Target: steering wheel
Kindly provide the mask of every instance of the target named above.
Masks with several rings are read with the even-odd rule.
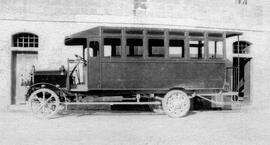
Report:
[[[82,61],[86,64],[87,61],[82,57],[76,54],[75,53],[75,57]]]

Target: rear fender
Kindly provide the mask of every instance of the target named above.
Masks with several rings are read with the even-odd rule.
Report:
[[[186,91],[185,88],[181,87],[173,87],[172,89],[171,87],[169,91],[174,90],[180,90],[185,92]]]

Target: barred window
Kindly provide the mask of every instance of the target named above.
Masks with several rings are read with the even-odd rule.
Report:
[[[38,41],[38,36],[34,34],[30,33],[22,32],[23,33],[18,33],[13,35],[12,38],[12,46],[15,47],[38,47],[39,39]]]
[[[250,47],[248,47],[252,44],[250,42],[246,41],[237,41],[233,43],[233,53],[236,54],[249,54],[250,50]]]

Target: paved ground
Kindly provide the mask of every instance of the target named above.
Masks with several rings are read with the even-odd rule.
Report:
[[[122,112],[100,111],[96,112],[86,111],[69,111],[64,113],[67,115],[62,115],[57,118],[48,120],[42,120],[32,117],[31,114],[23,110],[15,110],[11,111],[0,112],[0,145],[270,145],[270,113],[255,113],[257,112],[248,113],[245,111],[211,111],[191,112],[190,115],[184,118],[173,119],[161,114],[154,114],[150,112]]]

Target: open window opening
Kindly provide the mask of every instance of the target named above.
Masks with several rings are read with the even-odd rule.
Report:
[[[169,57],[173,57],[184,58],[184,40],[171,39],[170,41],[169,39]]]
[[[120,57],[121,55],[121,39],[119,38],[104,38],[104,57]]]
[[[148,49],[149,57],[164,57],[165,55],[164,40],[162,39],[149,39],[148,42]]]
[[[92,57],[97,57],[99,52],[99,42],[97,41],[91,41],[89,45],[89,56]]]
[[[127,40],[126,49],[127,57],[142,57],[143,55],[143,40],[139,38],[128,38]]]
[[[201,59],[204,57],[204,41],[200,40],[193,40],[189,41],[189,50],[190,58]]]
[[[223,58],[224,57],[223,52],[223,41],[219,40],[210,40],[209,39],[208,44],[209,57],[210,59],[214,59]]]

